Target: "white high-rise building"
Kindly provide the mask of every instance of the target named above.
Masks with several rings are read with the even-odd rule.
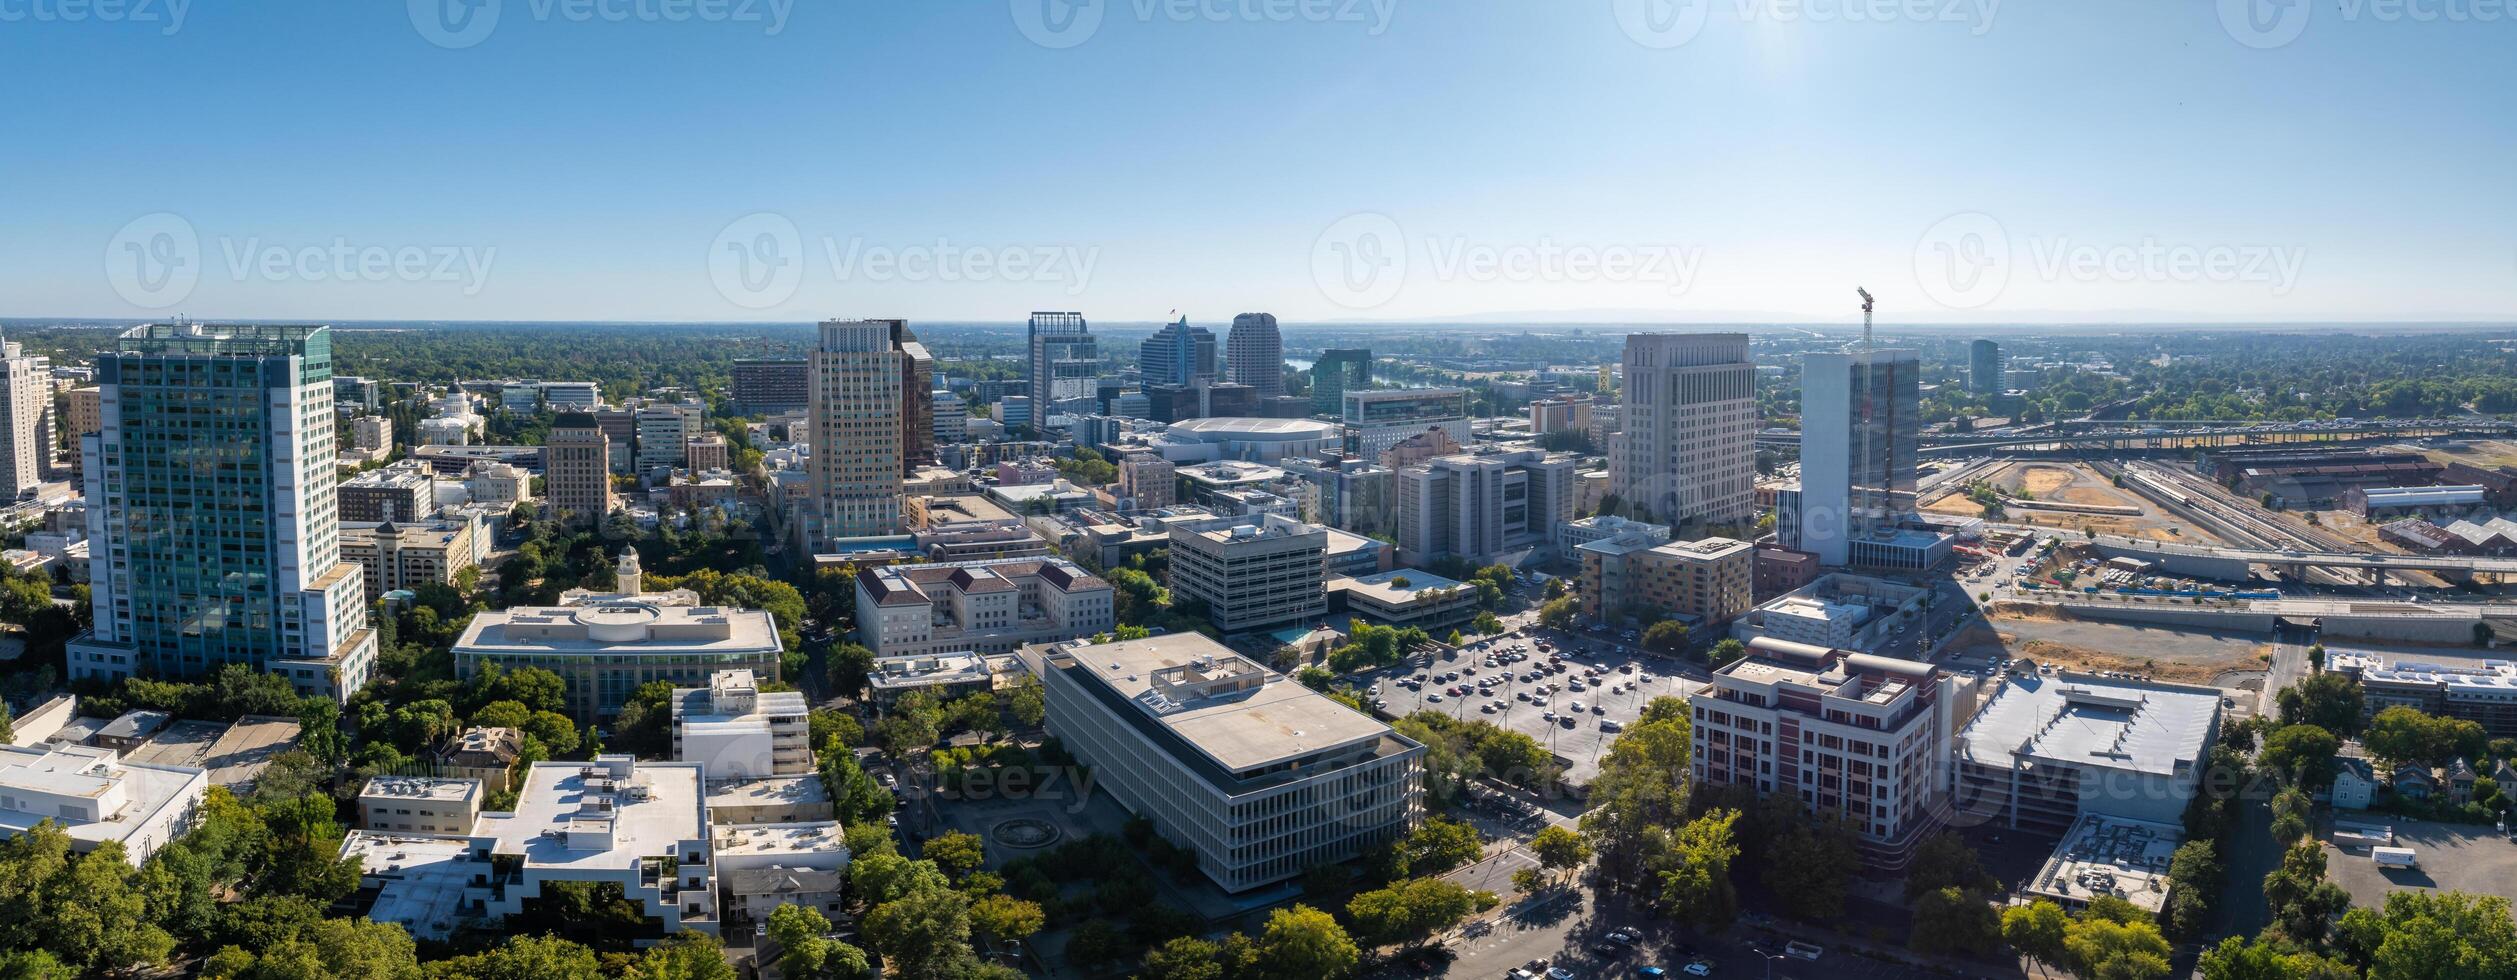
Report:
[[[1750,520],[1754,512],[1754,440],[1758,426],[1753,363],[1746,333],[1634,334],[1627,338],[1623,367],[1622,447],[1612,461],[1612,487],[1623,502],[1646,509],[1650,520],[1677,526],[1691,523],[1737,524]]]
[[[49,358],[24,355],[20,343],[8,342],[0,346],[0,412],[0,499],[14,499],[24,490],[39,485],[49,471],[56,437]]]
[[[1236,317],[1226,339],[1226,358],[1230,381],[1252,387],[1260,400],[1283,395],[1283,357],[1281,337],[1276,318],[1268,313],[1243,313]]]
[[[1918,352],[1901,348],[1866,351],[1810,353],[1804,356],[1801,443],[1801,480],[1796,505],[1778,527],[1785,545],[1817,554],[1822,564],[1836,567],[1854,563],[1857,544],[1891,534],[1913,514],[1917,480],[1920,424]]]
[[[903,378],[911,373],[910,355],[901,345],[915,341],[903,320],[831,320],[820,323],[818,348],[811,354],[810,491],[813,507],[803,523],[808,547],[818,548],[834,540],[901,533],[901,477],[905,458]]]
[[[360,565],[342,556],[339,532],[331,333],[325,326],[217,325],[182,322],[135,327],[97,359],[102,425],[83,445],[94,626],[68,646],[70,678],[112,680],[136,674],[172,679],[205,676],[232,662],[285,677],[301,694],[345,700],[367,680],[376,656]],[[212,446],[227,458],[208,466],[198,457]]]
[[[935,446],[952,445],[966,441],[969,413],[967,404],[959,395],[947,390],[938,390],[931,394],[931,406],[933,441]]]

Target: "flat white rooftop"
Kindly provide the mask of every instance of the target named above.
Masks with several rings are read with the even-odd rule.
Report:
[[[1188,633],[1091,645],[1065,645],[1085,674],[1132,703],[1144,719],[1173,732],[1225,770],[1236,773],[1382,737],[1392,729],[1282,675],[1273,673],[1200,634]],[[1191,684],[1200,678],[1227,679],[1246,686],[1206,697],[1182,697],[1180,687],[1157,688],[1157,673],[1185,672]]]
[[[2180,827],[2087,813],[2067,832],[2026,890],[2032,894],[2055,897],[2077,905],[2107,894],[2122,899],[2155,914],[2163,909],[2170,885],[2168,874],[2173,854],[2184,838]]]
[[[59,813],[31,813],[11,808],[0,809],[0,838],[15,836],[48,819],[61,826],[82,851],[105,841],[127,841],[168,807],[182,805],[197,780],[206,791],[207,771],[195,767],[162,766],[116,761],[112,750],[72,746],[41,748],[0,746],[0,794],[18,786],[36,792],[94,799],[107,797],[118,786],[122,805],[100,821],[64,820]]]
[[[1960,736],[1959,750],[1963,760],[2007,768],[2016,758],[2155,775],[2175,775],[2197,764],[2218,723],[2221,693],[2215,689],[2124,681],[2067,674],[2054,676],[2017,676],[2002,683]]]
[[[827,788],[818,773],[786,776],[768,776],[748,779],[712,780],[707,784],[708,803],[711,808],[743,808],[780,805],[806,805],[826,803],[829,799]]]
[[[481,790],[481,781],[471,779],[395,776],[379,776],[371,779],[362,790],[360,799],[392,799],[422,801],[459,802],[475,798]]]
[[[782,824],[737,825],[718,828],[715,835],[716,852],[721,858],[751,855],[806,855],[844,852],[843,831],[838,821],[808,821]]]
[[[536,762],[525,774],[513,813],[483,813],[473,836],[494,839],[493,853],[522,856],[528,866],[567,869],[635,869],[641,858],[677,853],[680,842],[708,839],[702,769],[697,763],[636,762],[627,779],[612,779],[606,766],[571,762]],[[573,840],[607,833],[608,847],[572,846]]]
[[[415,937],[441,939],[451,934],[462,917],[463,894],[476,864],[468,859],[469,843],[464,837],[377,833],[353,829],[345,837],[339,857],[361,859],[362,875],[381,885],[367,917],[374,921],[399,923]]]

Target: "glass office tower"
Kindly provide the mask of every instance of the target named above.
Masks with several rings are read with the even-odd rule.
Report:
[[[337,479],[330,331],[324,326],[215,325],[179,322],[135,327],[96,360],[102,427],[83,439],[94,627],[69,645],[68,663],[72,677],[202,677],[234,662],[280,674],[305,695],[347,699],[371,672],[377,641],[367,622],[362,568],[340,557],[335,487]]]

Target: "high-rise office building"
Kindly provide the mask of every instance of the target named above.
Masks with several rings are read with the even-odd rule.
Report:
[[[67,461],[70,468],[78,472],[84,473],[82,438],[101,430],[101,392],[96,388],[91,386],[71,389],[67,394]]]
[[[322,326],[211,325],[180,322],[134,327],[96,361],[103,424],[84,440],[94,626],[68,646],[71,678],[112,680],[136,674],[167,678],[200,677],[236,662],[282,676],[303,695],[346,699],[368,680],[377,644],[368,623],[362,569],[341,556],[335,494],[337,476],[330,330]]]
[[[1977,339],[1970,346],[1970,368],[1969,387],[1973,392],[1983,395],[1996,395],[2005,390],[2004,376],[2005,360],[1999,344],[1991,339]]]
[[[809,362],[803,358],[776,358],[738,359],[732,365],[732,399],[741,412],[765,414],[804,408],[809,405],[810,379]]]
[[[901,449],[902,475],[906,476],[936,462],[936,428],[934,420],[934,359],[928,350],[908,328],[905,321],[894,321],[894,342],[902,357],[902,369],[899,380],[900,390],[902,445]]]
[[[1271,313],[1243,313],[1236,317],[1227,337],[1225,353],[1230,381],[1251,386],[1262,400],[1283,394],[1283,352],[1277,320]]]
[[[903,348],[915,342],[902,320],[830,320],[820,324],[818,348],[812,355],[814,385],[810,412],[810,493],[814,505],[804,524],[807,546],[817,548],[838,539],[897,534],[901,532],[901,484],[907,440],[904,380],[915,374],[913,353]]]
[[[1612,459],[1612,489],[1625,503],[1647,510],[1650,519],[1675,526],[1690,523],[1743,524],[1753,516],[1754,448],[1757,420],[1753,362],[1746,333],[1636,334],[1628,336],[1623,362],[1622,447]]]
[[[1184,315],[1176,322],[1155,333],[1140,345],[1139,366],[1144,384],[1187,386],[1198,380],[1214,380],[1216,376],[1216,338],[1211,331],[1189,325]]]
[[[25,355],[17,341],[0,346],[0,408],[0,499],[14,499],[24,490],[38,486],[49,472],[57,438],[49,358]]]
[[[1402,561],[1419,564],[1455,554],[1479,565],[1508,560],[1517,551],[1552,550],[1557,527],[1572,520],[1578,458],[1569,454],[1551,454],[1536,450],[1487,450],[1437,458],[1396,471],[1397,535]]]
[[[593,415],[573,412],[557,416],[545,440],[545,490],[550,506],[569,513],[573,521],[598,524],[613,508],[610,462],[613,440]]]
[[[1795,513],[1778,521],[1785,545],[1817,554],[1824,565],[1881,564],[1853,553],[1864,543],[1889,535],[1913,516],[1917,481],[1920,422],[1918,354],[1911,349],[1810,353],[1803,358],[1801,480]]]
[[[1084,315],[1074,312],[1034,312],[1029,318],[1029,392],[1034,410],[1034,426],[1064,410],[1086,415],[1092,412],[1100,366],[1096,337],[1091,336]]]
[[[1372,354],[1367,349],[1328,349],[1321,354],[1311,369],[1311,402],[1314,415],[1336,416],[1342,411],[1344,394],[1347,390],[1368,388],[1371,383]]]

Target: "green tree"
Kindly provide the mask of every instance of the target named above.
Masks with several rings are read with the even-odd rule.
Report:
[[[2341,743],[2331,731],[2314,725],[2296,724],[2281,728],[2266,738],[2257,763],[2266,770],[2277,772],[2311,792],[2330,786],[2338,768],[2336,759]]]
[[[2264,877],[2263,893],[2276,927],[2291,939],[2305,943],[2322,943],[2334,918],[2349,908],[2349,894],[2339,886],[2325,880],[2327,858],[2320,843],[2304,839],[2288,849],[2279,868]]]
[[[2119,922],[2104,918],[2085,915],[2069,927],[2065,940],[2066,953],[2073,972],[2091,980],[2160,980],[2170,975],[2171,948],[2152,923],[2145,920]]]
[[[1982,865],[1980,856],[1959,834],[1942,832],[1924,840],[1917,848],[1905,886],[1908,901],[1949,888],[1978,892],[1990,892],[1998,887],[1998,883]]]
[[[2380,909],[2354,908],[2336,929],[2337,946],[2346,962],[2365,969],[2368,980],[2431,980],[2517,976],[2517,923],[2513,923],[2506,898],[2453,892],[2391,891]]]
[[[1047,922],[1041,904],[1000,894],[978,897],[969,903],[969,915],[973,929],[999,943],[1017,942],[1027,939],[1039,931]]]
[[[1183,937],[1171,939],[1147,951],[1143,960],[1143,967],[1136,975],[1139,980],[1225,980],[1225,966],[1221,961],[1224,950],[1222,944],[1194,937]]]
[[[2040,898],[2028,904],[2012,906],[2002,911],[2000,927],[2003,941],[2019,954],[2048,967],[2067,967],[2071,962],[2066,944],[2072,923],[2061,907],[2049,900]]]
[[[1414,879],[1357,895],[1348,905],[1349,920],[1353,923],[1357,940],[1374,945],[1419,943],[1436,933],[1457,924],[1481,907],[1491,907],[1496,899],[1490,894],[1473,891],[1446,879],[1428,877]]]
[[[1529,845],[1532,852],[1538,859],[1542,868],[1560,875],[1577,869],[1590,860],[1592,853],[1590,843],[1577,833],[1561,826],[1550,825],[1534,836]]]
[[[1483,852],[1483,843],[1474,827],[1461,822],[1435,817],[1427,820],[1408,835],[1403,844],[1407,868],[1415,874],[1438,874],[1459,867],[1477,859]]]
[[[2314,725],[2344,738],[2359,734],[2365,709],[2365,694],[2360,685],[2348,677],[2337,673],[2315,673],[2299,683],[2279,692],[2276,698],[2280,722],[2284,725]]]
[[[736,980],[737,974],[724,957],[723,946],[716,937],[690,930],[685,930],[647,950],[623,975],[626,980]]]
[[[1290,908],[1280,908],[1272,912],[1256,944],[1256,959],[1261,975],[1269,980],[1331,980],[1349,975],[1360,960],[1360,951],[1348,933],[1329,914],[1298,903]]]
[[[2003,939],[2001,917],[1983,893],[1951,886],[1923,893],[1915,899],[1911,945],[1918,953],[1975,957],[1988,956],[1998,948]]]
[[[807,905],[783,904],[772,910],[767,922],[768,935],[777,948],[782,951],[777,963],[779,974],[785,980],[858,980],[872,976],[869,962],[863,950],[828,937],[832,925],[819,910]]]
[[[1642,635],[1642,644],[1646,649],[1666,655],[1675,655],[1686,649],[1690,636],[1688,627],[1670,619],[1652,624]]]
[[[1551,629],[1564,630],[1574,625],[1582,610],[1582,603],[1579,597],[1567,595],[1550,599],[1541,605],[1539,612],[1539,623]]]
[[[922,850],[923,857],[933,862],[952,880],[959,881],[978,869],[985,860],[985,845],[983,839],[974,834],[958,831],[949,831],[926,842]]]
[[[2253,940],[2232,936],[2202,953],[2196,968],[2202,980],[2359,980],[2359,972],[2340,962],[2298,949],[2273,937],[2257,936]]]
[[[1660,872],[1660,905],[1677,921],[1708,933],[1726,930],[1737,917],[1737,899],[1731,875],[1731,865],[1740,852],[1732,829],[1741,816],[1738,810],[1722,809],[1709,812],[1681,826],[1671,845],[1669,867]]]
[[[2442,765],[2454,758],[2479,756],[2487,745],[2487,738],[2479,723],[2457,719],[2434,717],[2409,707],[2393,706],[2379,712],[2370,720],[2361,741],[2372,754],[2395,764]]]
[[[1483,635],[1493,635],[1503,633],[1504,627],[1501,620],[1490,611],[1483,611],[1472,621],[1471,628],[1476,632]]]
[[[434,962],[429,967],[431,980],[602,980],[606,975],[595,952],[584,945],[560,938],[536,935],[511,935],[499,945],[482,952]]]
[[[1841,916],[1852,875],[1859,869],[1860,861],[1856,835],[1839,820],[1820,818],[1797,823],[1777,837],[1765,860],[1761,880],[1776,895],[1787,913],[1809,921],[1827,921]]]
[[[943,885],[928,883],[874,908],[861,921],[862,934],[885,959],[888,972],[910,980],[954,980],[978,965],[971,943],[972,925],[967,900]]]

